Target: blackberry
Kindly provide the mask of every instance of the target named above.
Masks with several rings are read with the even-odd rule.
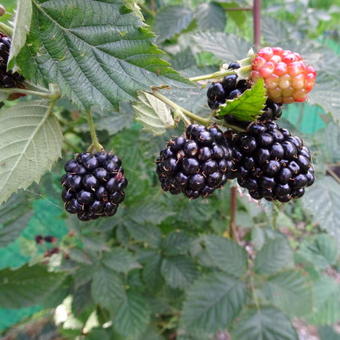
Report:
[[[79,153],[75,158],[68,161],[65,165],[66,174],[62,176],[61,183],[63,187],[62,198],[65,203],[65,207],[66,211],[72,214],[76,214],[80,220],[85,221],[104,216],[112,216],[116,213],[118,206],[124,199],[125,195],[124,190],[128,183],[123,170],[120,159],[115,154],[104,152],[98,152],[96,153]]]
[[[14,73],[11,71],[7,71],[7,66],[9,54],[11,43],[11,38],[8,37],[0,33],[0,87],[5,88],[23,87],[22,83],[24,80],[24,78],[16,72]]]
[[[212,194],[218,188],[222,187],[231,176],[231,171],[233,166],[232,157],[232,152],[222,131],[215,126],[208,128],[201,125],[193,124],[186,129],[186,137],[181,136],[170,140],[160,154],[156,161],[157,165],[156,170],[163,190],[175,195],[182,193],[189,198],[194,199],[200,197],[206,197]]]
[[[239,133],[228,131],[224,134],[233,150],[233,156],[234,168],[233,177],[237,179],[239,185],[249,190],[249,194],[255,199],[259,199],[264,198],[269,201],[276,200],[283,202],[287,202],[293,199],[303,196],[305,188],[313,184],[315,178],[309,149],[303,145],[303,141],[298,137],[291,136],[288,130],[282,129],[274,122],[254,123],[248,128],[247,132]]]

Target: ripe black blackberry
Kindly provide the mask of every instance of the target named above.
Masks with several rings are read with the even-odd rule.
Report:
[[[157,160],[157,166],[156,170],[163,190],[168,191],[172,194],[177,194],[182,193],[189,198],[194,199],[200,197],[207,197],[214,192],[214,190],[223,186],[229,177],[232,166],[231,154],[231,150],[221,130],[214,126],[207,128],[201,125],[193,124],[186,129],[186,137],[181,136],[171,139],[167,144],[166,148],[160,152],[160,155]]]
[[[125,195],[124,190],[128,183],[124,175],[124,171],[121,165],[121,161],[115,154],[104,152],[93,153],[79,153],[75,158],[68,161],[65,165],[66,174],[62,176],[61,183],[63,187],[62,198],[65,203],[65,210],[72,214],[76,214],[80,220],[86,221],[103,216],[112,216],[116,213],[118,206],[124,199]]]
[[[208,104],[210,108],[214,110],[218,108],[220,105],[225,103],[227,99],[233,99],[241,95],[243,92],[251,87],[251,85],[248,81],[244,79],[238,80],[238,76],[235,74],[229,75],[223,78],[222,82],[213,82],[209,87],[207,92],[208,100]],[[275,103],[271,100],[267,99],[263,114],[259,118],[260,121],[275,120],[280,118],[282,114],[282,105]],[[247,126],[250,122],[243,122],[238,120],[234,117],[230,115],[226,115],[224,118],[227,123],[243,127]],[[240,65],[236,63],[229,64],[228,69],[236,69],[240,67]]]
[[[0,33],[0,87],[5,88],[13,88],[22,86],[21,84],[24,80],[24,78],[16,72],[14,73],[11,71],[7,71],[7,65],[11,43],[11,38],[4,35]]]
[[[311,155],[309,149],[303,145],[303,141],[298,136],[292,136],[288,130],[281,128],[274,122],[268,122],[264,123],[256,123],[250,126],[247,132],[243,133],[237,133],[228,131],[225,135],[233,149],[233,159],[235,165],[233,169],[233,177],[237,179],[240,186],[248,189],[251,196],[256,199],[264,198],[268,200],[277,200],[283,202],[287,202],[292,199],[301,197],[304,193],[305,187],[312,185],[314,181],[314,171],[311,161]]]

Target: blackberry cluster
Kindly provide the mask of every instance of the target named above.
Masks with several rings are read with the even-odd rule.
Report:
[[[239,185],[249,190],[249,194],[255,199],[277,200],[283,202],[287,202],[294,198],[298,198],[304,195],[305,187],[312,185],[314,181],[314,170],[311,164],[311,155],[309,149],[303,145],[303,141],[297,136],[292,136],[288,130],[281,128],[274,122],[268,122],[264,123],[256,123],[250,126],[246,133],[236,133],[228,130],[225,135],[233,149],[233,158],[235,166],[232,170],[234,178],[237,178]]]
[[[120,159],[115,154],[104,152],[96,153],[80,153],[75,158],[68,161],[65,165],[66,174],[62,176],[61,183],[63,187],[62,198],[65,203],[65,209],[72,214],[76,214],[80,220],[86,221],[103,216],[113,216],[116,212],[119,204],[123,201],[125,196],[124,190],[128,183],[123,170]]]
[[[235,74],[229,75],[223,78],[222,82],[213,82],[209,87],[207,92],[208,100],[208,104],[210,108],[214,110],[218,108],[220,105],[225,103],[227,99],[233,99],[239,96],[246,90],[250,87],[250,83],[244,79],[238,80],[238,76]],[[264,107],[264,112],[259,119],[260,121],[275,120],[280,118],[282,114],[282,105],[275,103],[271,100],[267,98],[265,109]],[[233,116],[228,115],[223,118],[229,123],[243,126],[245,122],[240,122],[236,120]],[[240,65],[236,63],[232,63],[228,65],[228,69],[236,69],[240,67]]]
[[[22,76],[17,73],[13,73],[12,71],[7,71],[7,65],[11,43],[11,39],[8,37],[2,34],[0,34],[0,87],[5,88],[11,88],[20,87],[20,84],[25,80]]]
[[[157,166],[156,170],[163,190],[168,191],[172,194],[184,193],[188,198],[195,199],[199,197],[206,197],[213,193],[215,189],[222,187],[226,182],[229,177],[233,163],[231,159],[231,150],[222,131],[215,126],[208,128],[201,125],[193,124],[186,129],[186,137],[181,136],[171,139],[167,144],[166,148],[160,152],[160,155],[157,160]]]

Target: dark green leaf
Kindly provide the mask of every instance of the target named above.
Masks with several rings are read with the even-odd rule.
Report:
[[[139,260],[143,263],[143,271],[142,273],[143,279],[147,287],[154,291],[160,286],[162,282],[161,269],[161,265],[162,261],[161,257],[158,252],[153,251],[149,251],[148,250],[146,258],[145,256],[143,260]]]
[[[218,4],[211,2],[207,2],[199,5],[197,8],[195,15],[195,19],[197,20],[200,30],[205,31],[219,31],[223,32],[226,24],[226,16],[224,10]]]
[[[214,332],[220,329],[225,329],[230,322],[236,317],[246,302],[246,286],[244,282],[240,280],[223,273],[214,273],[197,280],[187,292],[187,298],[184,303],[181,321],[182,327],[189,330],[208,332]],[[256,337],[252,339],[258,339]]]
[[[167,255],[175,255],[184,254],[188,252],[192,243],[193,239],[194,238],[190,236],[184,232],[178,231],[180,232],[173,232],[168,235],[167,236],[162,242],[162,247]]]
[[[132,223],[131,223],[126,226],[126,227],[129,233],[133,239],[138,240],[136,241],[144,242],[152,247],[158,247],[160,243],[161,239],[161,234],[159,228],[156,227],[151,225],[144,225]]]
[[[150,310],[144,297],[133,292],[128,292],[125,300],[118,310],[113,320],[113,325],[116,331],[123,335],[128,336],[133,336],[141,334],[146,328],[149,322],[150,318]]]
[[[230,100],[226,100],[225,104],[219,106],[219,108],[216,114],[221,117],[228,115],[232,116],[242,121],[253,121],[257,119],[263,112],[265,105],[267,97],[263,79],[259,79],[251,88],[245,91],[238,97],[234,99]]]
[[[206,249],[207,254],[213,264],[220,269],[232,275],[240,277],[246,272],[247,268],[247,254],[244,249],[234,242],[228,239],[212,235],[204,236],[204,241]]]
[[[59,273],[48,272],[46,267],[38,265],[30,267],[26,265],[16,270],[6,269],[0,270],[0,306],[4,308],[19,308],[36,305],[46,300],[49,295],[54,293],[64,280],[66,275]]]
[[[181,6],[169,6],[167,7],[163,7],[158,13],[156,17],[154,28],[155,33],[158,35],[157,41],[161,42],[173,37],[185,29],[189,26],[193,19],[193,14],[191,10],[185,7]]]
[[[127,250],[122,248],[112,248],[109,252],[105,253],[104,257],[103,258],[103,263],[108,267],[116,271],[124,273],[128,273],[129,271],[133,269],[139,268],[141,267],[139,263],[137,261],[134,255]]]
[[[172,56],[171,61],[171,63],[174,68],[175,69],[179,71],[184,70],[193,66],[196,66],[196,60],[190,48],[187,48]]]
[[[173,288],[179,288],[183,289],[188,287],[194,280],[196,278],[197,274],[196,268],[194,262],[188,257],[182,256],[174,256],[163,259],[161,267],[161,272],[163,277],[168,285]]]
[[[161,57],[162,53],[152,42],[153,34],[134,11],[126,7],[126,2],[119,0],[109,0],[105,1],[95,0],[82,1],[72,0],[57,0],[53,1],[33,0],[33,13],[30,33],[27,38],[27,43],[18,56],[16,62],[23,71],[25,78],[46,85],[50,83],[57,83],[60,87],[63,94],[68,97],[82,109],[94,109],[106,111],[112,110],[112,106],[117,107],[119,101],[129,101],[136,97],[137,90],[147,90],[151,85],[170,84],[175,85],[176,81],[184,81]]]
[[[271,307],[260,307],[259,309],[249,308],[242,313],[240,318],[234,325],[232,335],[235,340],[251,340],[255,339],[272,340],[298,340],[298,335],[287,317],[283,313],[276,309]]]
[[[288,268],[293,266],[293,254],[288,242],[285,238],[281,237],[272,240],[268,240],[265,244],[257,254],[254,268],[257,273],[262,274],[272,274],[277,272],[283,269]]]

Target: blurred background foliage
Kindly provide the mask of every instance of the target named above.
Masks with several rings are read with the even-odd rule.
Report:
[[[305,268],[316,283],[317,308],[315,313],[294,321],[301,337],[306,333],[311,339],[334,340],[339,338],[340,303],[338,299],[340,292],[339,282],[340,206],[340,125],[340,84],[338,79],[340,72],[339,54],[340,50],[340,2],[331,0],[262,0],[262,45],[278,45],[301,53],[318,70],[318,83],[307,104],[293,104],[286,108],[281,124],[298,133],[312,149],[317,171],[317,180],[302,199],[286,205],[279,213],[277,221],[279,231],[271,230],[272,210],[270,204],[253,202],[243,191],[239,194],[237,222],[244,245],[259,248],[276,233],[280,232],[287,236],[297,264]],[[133,121],[133,113],[130,104],[122,104],[119,111],[96,115],[100,139],[107,150],[113,149],[122,159],[129,183],[125,200],[114,219],[81,227],[72,217],[66,216],[60,198],[59,179],[64,161],[70,158],[73,153],[87,148],[90,138],[84,118],[67,100],[60,100],[57,114],[65,133],[64,157],[55,167],[52,174],[45,175],[39,186],[34,184],[27,192],[18,194],[0,209],[0,268],[15,267],[43,261],[50,249],[57,247],[61,250],[49,259],[59,264],[65,254],[74,262],[85,266],[90,264],[82,248],[105,250],[107,240],[114,244],[126,245],[133,240],[149,245],[137,257],[149,267],[158,266],[147,259],[154,256],[157,261],[157,249],[161,235],[165,236],[177,230],[183,230],[189,239],[205,233],[225,234],[229,221],[229,184],[208,200],[189,201],[179,196],[174,197],[162,192],[154,171],[154,161],[159,151],[170,136],[180,134],[183,127],[168,131],[165,135],[156,137],[143,130],[141,125]],[[228,11],[228,8],[253,6],[251,1],[150,0],[139,2],[146,21],[157,34],[156,41],[166,52],[166,57],[176,69],[186,76],[193,76],[216,70],[222,62],[230,62],[243,57],[252,45],[253,28],[251,11]],[[32,307],[17,309],[0,309],[0,327],[5,339],[29,339],[44,335],[61,333],[65,338],[74,338],[77,333],[70,328],[56,330],[51,321],[51,313],[43,303]],[[197,114],[207,114],[209,110],[206,102],[205,89],[194,87],[187,89],[176,89],[166,94],[178,103]],[[157,286],[162,279],[175,286],[181,286],[164,272],[158,277],[148,277],[148,282]],[[53,235],[58,239],[56,244],[36,244],[36,235]],[[16,0],[1,1],[10,14],[15,9]],[[87,338],[98,339],[105,335],[102,330],[94,328]],[[182,292],[173,289],[174,299],[180,299]],[[88,313],[83,311],[79,323],[88,319]],[[38,335],[26,338],[27,328]],[[70,293],[67,289],[59,298],[60,302]],[[40,322],[32,331],[31,320]],[[139,278],[130,276],[132,283]],[[171,328],[171,319],[165,326]],[[9,13],[3,19],[11,18]]]

